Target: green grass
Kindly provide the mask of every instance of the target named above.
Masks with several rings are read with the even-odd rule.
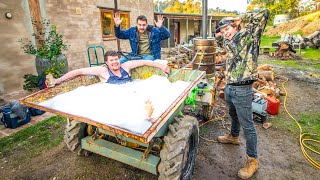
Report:
[[[54,116],[47,119],[33,126],[31,126],[20,131],[7,137],[1,138],[0,141],[0,158],[5,156],[12,155],[16,151],[23,152],[24,150],[29,158],[33,157],[41,153],[42,151],[47,150],[61,143],[63,139],[63,130],[65,125],[66,119],[62,117],[58,116]]]
[[[302,133],[308,133],[312,135],[303,136],[306,138],[311,138],[316,140],[320,140],[320,112],[314,113],[312,114],[304,112],[305,113],[299,113],[298,115],[294,116],[296,118],[302,129]],[[270,120],[269,120],[275,128],[279,129],[283,131],[288,131],[298,138],[299,137],[299,133],[300,131],[298,126],[293,119],[291,119],[288,115],[283,113],[276,116]],[[307,142],[308,146],[309,145],[316,150],[320,152],[320,146],[319,144]]]
[[[260,47],[265,46],[271,46],[273,42],[274,42],[280,39],[280,36],[270,37],[266,36],[262,36],[261,39]]]
[[[261,64],[272,64],[279,65],[285,67],[289,67],[298,70],[306,70],[320,71],[320,60],[285,60],[287,61],[279,60],[259,60],[258,63]]]

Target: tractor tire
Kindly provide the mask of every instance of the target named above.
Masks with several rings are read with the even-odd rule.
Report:
[[[89,154],[89,152],[81,148],[81,139],[87,136],[87,130],[86,132],[87,126],[87,124],[78,121],[70,118],[67,119],[67,124],[65,129],[64,142],[65,142],[68,149],[73,152],[80,156],[88,156]]]
[[[160,152],[160,156],[161,160],[158,167],[159,176],[159,180],[165,180],[169,179],[172,180],[176,180],[180,179],[187,180],[191,179],[193,173],[195,162],[196,156],[198,151],[199,137],[199,125],[197,119],[191,116],[185,116],[180,118],[176,117],[175,122],[169,126],[168,134],[164,138],[164,144],[163,148]]]
[[[203,121],[206,122],[211,119],[212,115],[212,110],[213,106],[209,105],[203,105],[202,108]]]

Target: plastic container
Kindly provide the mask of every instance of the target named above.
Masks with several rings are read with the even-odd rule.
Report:
[[[268,101],[262,98],[255,98],[252,102],[252,111],[260,114],[265,113],[267,108],[268,102]]]
[[[31,119],[31,114],[28,108],[27,107],[26,117],[25,119],[21,119],[15,114],[11,112],[11,108],[4,108],[3,111],[3,116],[1,120],[4,124],[6,128],[9,128],[14,129],[25,124],[29,123]]]
[[[277,115],[279,113],[280,105],[280,101],[273,96],[267,96],[266,99],[268,102],[266,111],[270,114],[273,115]]]

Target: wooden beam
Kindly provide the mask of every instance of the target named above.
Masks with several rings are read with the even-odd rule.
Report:
[[[118,7],[117,0],[114,0],[114,14],[118,11]],[[117,40],[117,47],[118,51],[121,51],[120,42],[121,41],[117,38],[116,42]],[[121,25],[120,26],[121,28]]]
[[[34,33],[37,35],[39,35],[41,30],[43,29],[43,26],[41,13],[40,9],[39,0],[30,0],[28,1],[29,5],[31,20],[37,22],[37,26],[33,25]],[[37,38],[36,41],[37,46],[39,46],[40,42],[39,38],[38,40]]]

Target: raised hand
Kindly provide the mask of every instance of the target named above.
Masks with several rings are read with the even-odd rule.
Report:
[[[162,15],[157,15],[157,21],[154,20],[154,22],[156,26],[156,27],[160,28],[162,26],[164,19]]]
[[[117,27],[120,25],[123,19],[122,17],[120,20],[120,13],[118,12],[116,12],[113,17],[116,28]]]

